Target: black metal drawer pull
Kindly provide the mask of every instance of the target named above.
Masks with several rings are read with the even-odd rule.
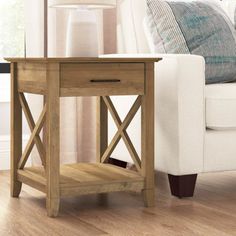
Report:
[[[94,79],[89,81],[92,83],[118,83],[122,81],[118,79],[103,80],[95,79]]]

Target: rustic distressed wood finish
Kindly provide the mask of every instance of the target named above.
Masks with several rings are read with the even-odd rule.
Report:
[[[147,208],[143,207],[142,200],[139,193],[112,193],[103,195],[97,194],[61,199],[60,217],[52,220],[45,217],[44,203],[45,204],[44,194],[23,184],[21,195],[21,199],[9,199],[9,190],[10,184],[8,171],[0,171],[0,235],[5,236],[78,236],[235,236],[236,228],[236,189],[235,184],[236,176],[236,172],[228,172],[203,174],[199,174],[194,198],[188,198],[180,199],[171,196],[169,188],[168,178],[166,174],[161,173],[157,173],[157,181],[155,201],[155,207],[151,208]]]
[[[96,58],[10,58],[11,65],[12,85],[11,128],[12,132],[11,155],[11,193],[13,197],[19,197],[22,183],[26,184],[45,193],[48,217],[57,217],[59,210],[60,198],[86,194],[125,191],[142,191],[146,206],[154,206],[154,63],[160,59],[150,58],[106,58],[102,59]],[[60,98],[69,96],[98,96],[97,103],[97,164],[84,164],[60,165]],[[110,156],[122,138],[136,167],[138,172],[117,167],[107,163]],[[140,107],[142,111],[142,150],[141,157],[138,155],[126,130]],[[137,98],[124,120],[121,120],[109,96],[113,95],[137,95]],[[33,118],[24,93],[39,94],[45,96],[46,102],[37,122]],[[32,168],[25,168],[26,163],[35,144],[37,148],[42,162],[42,167]],[[32,133],[24,151],[22,153],[22,110],[23,110]],[[107,120],[109,110],[117,127],[117,131],[109,145],[107,134],[108,130]],[[42,142],[39,134],[46,123],[46,143]]]

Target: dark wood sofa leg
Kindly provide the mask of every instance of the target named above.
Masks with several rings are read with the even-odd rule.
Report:
[[[116,159],[110,157],[108,160],[109,165],[110,164],[124,168],[127,168],[127,164],[129,163]]]
[[[168,177],[169,179],[169,183],[172,195],[177,197],[180,198],[189,197],[193,197],[196,183],[197,178],[197,174],[188,175],[178,176],[170,175],[169,173]]]

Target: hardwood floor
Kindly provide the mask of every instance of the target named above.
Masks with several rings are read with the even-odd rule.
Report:
[[[99,235],[130,236],[157,236],[198,235],[217,236],[236,235],[236,172],[219,173],[199,175],[194,198],[181,200],[173,197],[170,194],[166,175],[158,173],[156,194],[156,207],[148,209],[144,207],[140,194],[130,193],[114,193],[106,195],[97,195],[85,196],[77,198],[63,199],[61,203],[60,216],[54,220],[46,216],[45,202],[45,198],[43,194],[24,185],[19,199],[14,199],[10,198],[9,178],[9,172],[0,172],[0,236],[52,236],[56,235],[61,236],[95,236]]]

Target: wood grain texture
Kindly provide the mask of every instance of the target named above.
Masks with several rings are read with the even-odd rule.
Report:
[[[45,195],[23,184],[20,200],[9,197],[10,181],[8,170],[0,173],[0,235],[15,236],[36,236],[40,235],[53,236],[89,236],[93,235],[112,236],[122,236],[126,235],[133,236],[155,236],[159,235],[166,236],[212,236],[236,236],[236,190],[235,186],[236,176],[236,172],[212,173],[199,175],[194,198],[184,199],[180,200],[171,196],[169,189],[168,179],[167,174],[157,173],[157,182],[155,202],[156,207],[152,208],[143,208],[142,199],[139,194],[119,193],[108,193],[105,199],[98,195],[88,195],[72,198],[61,199],[61,204],[60,217],[53,219],[45,217]]]
[[[42,170],[42,176],[40,176],[36,173],[32,172],[34,171],[24,170],[18,170],[17,173],[18,180],[25,184],[26,184],[42,192],[46,193],[46,181],[45,172],[46,171]]]
[[[123,131],[127,129],[137,112],[140,106],[140,103],[141,97],[138,97],[135,102],[131,108],[129,112],[122,123],[119,127],[117,131],[111,141],[106,150],[101,158],[101,160],[103,163],[106,162],[116,147],[120,140],[122,136]]]
[[[26,99],[23,93],[19,93],[19,97],[22,109],[23,109],[25,116],[25,117],[27,121],[31,132],[33,132],[35,127],[35,123],[29,107]],[[37,149],[43,165],[44,167],[46,164],[46,154],[44,146],[39,135],[35,135],[34,140],[35,143],[37,147]]]
[[[60,193],[59,185],[60,165],[60,99],[59,95],[60,79],[60,67],[59,63],[48,63],[47,66],[47,90],[46,105],[47,109],[46,122],[46,140],[47,144],[46,147],[46,168],[47,184],[46,188],[47,194],[46,199],[47,197],[47,210],[48,216],[52,217],[56,217],[59,211]]]
[[[35,143],[34,142],[36,136],[39,136],[39,134],[44,124],[46,112],[46,105],[44,105],[43,111],[42,111],[36,124],[30,137],[25,149],[19,162],[18,167],[19,169],[23,169],[27,161]]]
[[[46,84],[46,64],[44,63],[18,63],[17,67],[18,75],[18,91],[23,92],[25,92],[37,94],[45,94],[46,92],[47,85]]]
[[[139,191],[143,190],[147,206],[152,206],[154,194],[153,189],[153,151],[154,147],[153,138],[154,122],[153,118],[154,80],[154,62],[160,59],[140,58],[120,58],[113,59],[109,58],[105,59],[95,58],[58,58],[54,59],[50,58],[38,58],[28,59],[10,59],[13,61],[18,60],[19,68],[22,67],[25,74],[20,79],[27,80],[25,85],[28,92],[37,93],[34,87],[46,77],[45,99],[46,103],[38,121],[35,125],[27,104],[23,96],[18,96],[26,113],[32,132],[31,136],[18,166],[18,170],[16,164],[12,165],[12,169],[15,183],[19,180],[41,191],[46,192],[46,203],[48,216],[55,217],[58,215],[59,209],[60,198],[64,196],[68,197],[76,195],[96,193],[101,193],[123,191]],[[104,103],[99,100],[98,107],[98,138],[102,138],[97,144],[98,162],[106,163],[117,144],[122,137],[136,165],[137,169],[140,173],[136,173],[122,168],[116,168],[111,165],[101,164],[96,164],[74,165],[69,168],[63,166],[60,170],[60,96],[67,96],[132,95],[139,95],[122,123],[109,97],[103,97]],[[23,170],[25,164],[33,147],[35,140],[43,126],[45,114],[46,114],[46,172],[42,169],[41,175],[36,173],[30,169]],[[142,102],[142,164],[126,131],[133,118],[140,107]],[[118,130],[106,150],[107,142],[107,109],[105,109],[105,103],[112,115],[118,128]],[[13,80],[15,88],[11,90],[18,95],[18,84],[19,80],[14,76]],[[35,75],[34,85],[29,81],[34,69],[43,73]],[[19,150],[20,145],[17,142],[22,138],[17,136],[18,140],[12,150]],[[17,121],[13,119],[12,129],[14,133],[19,128],[15,128]],[[17,100],[14,104],[14,109],[18,107]],[[19,162],[14,155],[14,162]]]
[[[11,196],[14,197],[18,197],[20,193],[22,184],[18,181],[17,176],[17,172],[18,164],[22,154],[22,111],[18,94],[17,69],[17,64],[15,63],[11,63]]]
[[[144,200],[147,206],[153,206],[154,204],[154,145],[154,90],[154,63],[146,63],[145,86],[145,94],[142,98],[141,113],[141,145],[142,173],[145,178],[145,189],[143,190],[143,194]]]
[[[62,165],[60,169],[60,193],[61,197],[68,197],[75,196],[98,193],[102,193],[122,191],[141,191],[144,186],[144,179],[141,175],[136,172],[108,164],[93,164],[81,163],[79,164]],[[44,192],[45,187],[46,183],[46,176],[43,167],[33,167],[31,168],[27,168],[23,171],[19,170],[18,173],[24,183],[30,186],[36,186],[36,190],[37,189]]]
[[[126,130],[122,130],[124,131],[121,131],[121,136],[134,163],[138,171],[142,170],[141,169],[141,161],[131,140]],[[110,97],[103,97],[103,99],[107,107],[110,112],[111,116],[112,116],[115,123],[118,129],[119,129],[122,124],[122,122],[114,106]],[[141,95],[138,99],[137,107],[139,107],[141,104]],[[133,115],[136,113],[132,114]]]
[[[62,97],[67,96],[85,96],[89,94],[92,96],[115,95],[133,95],[140,94],[140,95],[144,93],[144,63],[79,63],[70,63],[65,64],[61,64],[61,91],[60,93]]]
[[[102,98],[103,97],[97,97],[96,112],[96,158],[98,163],[101,163],[101,158],[105,151],[107,147],[108,143],[108,110]]]
[[[130,58],[126,57],[122,58],[107,58],[87,57],[89,58],[83,57],[65,57],[59,58],[61,57],[51,58],[41,58],[43,57],[35,58],[26,57],[28,58],[19,57],[21,58],[14,57],[16,58],[5,58],[5,60],[11,62],[37,63],[84,63],[114,63],[112,62],[119,63],[136,63],[153,62],[157,62],[161,60],[161,58],[153,58],[149,57],[143,58],[139,57],[135,58]]]

